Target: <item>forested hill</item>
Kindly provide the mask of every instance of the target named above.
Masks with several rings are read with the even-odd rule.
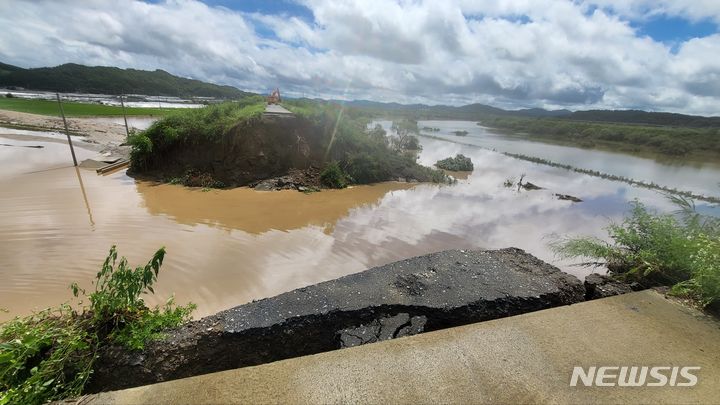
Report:
[[[231,86],[222,86],[176,76],[162,70],[149,71],[98,66],[93,67],[75,64],[66,64],[55,67],[35,68],[27,69],[0,63],[0,87],[14,86],[32,90],[105,94],[138,94],[159,96],[196,97],[210,97],[231,99],[240,98],[250,94]]]
[[[367,101],[352,101],[348,104],[376,115],[383,116],[407,116],[416,119],[448,119],[477,121],[490,118],[509,117],[579,121],[668,126],[703,128],[720,128],[720,117],[707,117],[661,112],[649,112],[638,110],[590,110],[573,112],[565,109],[561,110],[548,110],[537,108],[514,110],[506,110],[482,104],[471,104],[462,106],[430,105],[418,104],[406,105],[395,103],[383,103]]]
[[[720,127],[720,117],[707,117],[661,112],[649,112],[638,110],[591,110],[587,111],[578,111],[564,117],[573,120],[638,124],[645,124],[665,126],[704,127]]]

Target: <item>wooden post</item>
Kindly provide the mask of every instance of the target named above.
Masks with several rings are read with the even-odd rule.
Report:
[[[127,119],[126,112],[123,99],[123,95],[121,93],[120,98],[120,100],[123,112],[124,121],[126,130],[126,140],[130,139],[129,138],[129,129]]]
[[[71,152],[74,164],[74,166],[78,166],[73,146],[68,128],[67,122],[66,119],[59,94],[60,93],[56,93],[56,97],[59,105],[60,111],[62,117],[67,138],[68,142]]]

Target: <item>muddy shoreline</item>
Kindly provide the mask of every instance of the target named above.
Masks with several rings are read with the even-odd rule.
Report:
[[[73,138],[84,141],[83,147],[103,153],[109,153],[116,158],[125,158],[129,156],[130,148],[125,145],[127,135],[124,125],[110,120],[105,117],[84,117],[82,118],[67,118],[68,128]],[[0,110],[0,132],[3,127],[13,129],[65,133],[62,118],[58,117],[4,110]],[[22,135],[22,139],[32,139],[28,136]],[[49,138],[42,138],[45,142]],[[154,117],[141,117],[149,119]]]

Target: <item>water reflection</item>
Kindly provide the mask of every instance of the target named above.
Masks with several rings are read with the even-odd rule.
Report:
[[[602,236],[608,219],[619,219],[627,209],[627,201],[637,198],[660,210],[673,209],[667,201],[655,192],[518,160],[475,147],[425,138],[419,160],[427,164],[460,152],[472,158],[476,170],[455,186],[417,185],[390,183],[306,195],[295,192],[258,192],[246,189],[204,192],[176,186],[137,182],[120,172],[107,176],[96,176],[94,172],[70,167],[26,174],[23,161],[37,151],[43,151],[34,165],[56,164],[50,141],[44,149],[13,148],[25,155],[21,158],[0,155],[12,176],[0,178],[0,301],[0,306],[12,311],[3,318],[62,302],[69,297],[68,285],[75,280],[88,285],[112,244],[135,265],[148,260],[156,249],[166,245],[168,253],[156,292],[159,299],[174,293],[179,303],[193,301],[199,305],[198,316],[407,257],[445,249],[519,247],[580,276],[588,272],[555,260],[546,243],[550,234],[585,234]],[[547,189],[529,192],[505,188],[502,184],[507,177],[519,177],[523,172],[530,181]],[[577,204],[555,198],[553,192],[581,197],[585,202]],[[70,158],[66,145],[57,144],[67,156],[56,155],[58,159]]]
[[[372,186],[357,186],[342,190],[327,190],[317,193],[304,194],[293,190],[270,192],[260,192],[247,188],[238,188],[230,190],[211,190],[189,189],[181,186],[146,182],[139,182],[136,187],[149,213],[155,215],[161,214],[168,216],[178,223],[191,225],[202,224],[221,227],[227,230],[235,229],[255,234],[275,230],[285,231],[312,225],[324,227],[327,233],[332,232],[332,227],[337,220],[347,215],[350,209],[368,204],[374,205],[386,193],[411,187],[406,183],[389,182]]]

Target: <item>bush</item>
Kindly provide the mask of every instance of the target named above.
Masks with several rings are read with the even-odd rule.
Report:
[[[320,178],[321,183],[328,188],[341,189],[347,187],[347,177],[346,175],[336,162],[330,162],[324,169],[321,173]]]
[[[132,349],[141,349],[148,340],[161,337],[163,329],[174,327],[188,320],[195,305],[175,307],[171,298],[163,308],[147,308],[141,296],[145,293],[153,293],[153,285],[157,278],[165,253],[164,248],[160,249],[146,265],[132,269],[123,256],[118,262],[116,249],[113,245],[96,278],[94,291],[87,297],[91,305],[82,309],[79,313],[66,304],[54,309],[48,309],[24,318],[17,318],[0,325],[0,404],[38,404],[80,395],[87,380],[91,374],[96,352],[100,347],[115,344],[120,344]],[[74,282],[71,288],[75,296],[85,296],[85,292]]]
[[[436,167],[446,170],[453,171],[471,171],[475,168],[470,158],[466,157],[461,154],[457,154],[453,159],[452,157],[441,160],[436,163]]]
[[[705,217],[695,212],[693,206],[685,200],[673,196],[674,201],[682,207],[678,215],[661,215],[649,212],[642,203],[633,202],[631,214],[620,224],[612,224],[607,227],[612,244],[597,239],[580,237],[554,241],[551,245],[560,256],[568,258],[585,257],[594,261],[581,264],[595,266],[607,266],[609,272],[617,277],[628,280],[637,281],[647,286],[663,284],[673,286],[672,292],[697,299],[704,307],[720,299],[720,222],[717,218]]]

